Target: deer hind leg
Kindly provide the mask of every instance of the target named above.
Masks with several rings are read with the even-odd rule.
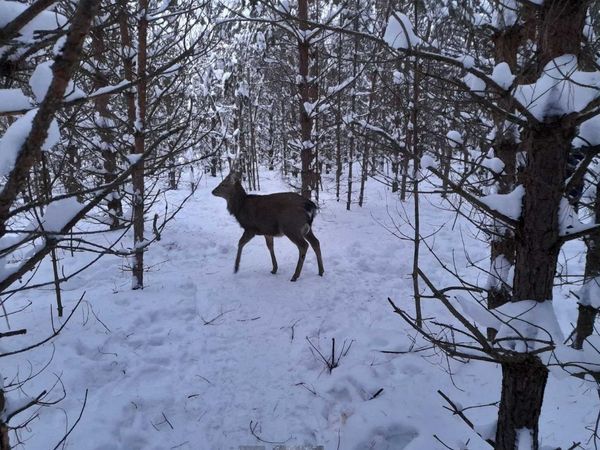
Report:
[[[310,244],[314,251],[317,257],[318,266],[319,272],[319,276],[323,276],[324,270],[320,246],[320,242],[313,233],[311,228],[306,235],[306,238]]]
[[[271,272],[272,274],[276,274],[278,267],[274,250],[273,236],[269,236],[265,235],[266,244],[269,250],[271,258],[273,268]]]
[[[298,247],[299,253],[299,257],[295,271],[293,276],[291,279],[292,282],[296,281],[300,275],[306,255],[308,247],[308,244],[304,238],[301,234],[290,234],[286,233],[286,236]]]
[[[247,230],[245,230],[242,236],[239,241],[238,246],[237,254],[235,262],[234,270],[234,274],[238,272],[243,247],[256,235],[252,232]]]

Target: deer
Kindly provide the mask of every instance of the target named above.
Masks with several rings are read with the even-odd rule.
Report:
[[[228,212],[233,215],[244,231],[238,243],[237,254],[234,267],[234,273],[238,272],[243,248],[249,241],[257,235],[263,235],[271,257],[272,267],[271,274],[277,274],[278,266],[274,250],[274,237],[285,236],[298,247],[299,255],[295,271],[290,281],[295,282],[300,276],[309,244],[315,252],[317,259],[319,276],[323,276],[324,271],[319,241],[312,231],[312,224],[318,208],[316,204],[300,195],[292,192],[283,192],[265,195],[247,194],[241,183],[241,173],[237,171],[231,171],[216,188],[212,191],[212,195],[226,199]]]

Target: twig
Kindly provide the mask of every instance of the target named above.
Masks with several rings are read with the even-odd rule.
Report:
[[[272,441],[266,440],[262,438],[256,434],[256,428],[258,427],[259,423],[251,420],[249,426],[251,434],[258,440],[261,442],[272,444],[279,444],[281,445],[287,443],[292,438],[291,436],[285,440],[283,441]]]
[[[21,329],[17,330],[7,332],[1,333],[0,334],[0,338],[13,336],[18,335],[22,335],[27,333],[27,329]]]
[[[450,450],[456,450],[446,444],[435,434],[432,436],[441,444],[446,448]]]
[[[9,414],[7,416],[5,421],[6,423],[10,422],[11,418],[12,418],[17,415],[31,407],[40,403],[41,398],[42,398],[47,394],[47,390],[44,390],[35,398],[26,404],[15,410]]]
[[[204,325],[210,325],[214,324],[215,321],[224,316],[224,315],[233,311],[233,309],[229,310],[227,310],[223,311],[219,314],[213,318],[209,320],[208,321],[203,318],[205,317],[200,316],[202,320]]]
[[[57,450],[66,440],[67,438],[80,421],[82,417],[84,410],[86,406],[88,393],[88,389],[86,389],[85,394],[84,401],[78,417],[75,422],[64,436],[53,449],[53,450]]]
[[[64,328],[69,322],[75,312],[82,301],[87,291],[84,292],[76,304],[71,312],[66,318],[62,325],[57,329],[53,329],[53,333],[45,339],[29,346],[13,351],[0,354],[0,358],[17,354],[25,352],[42,345],[48,342],[58,335]]]
[[[156,212],[153,218],[153,231],[155,236],[155,240],[158,241],[162,240],[161,239],[161,234],[158,229],[157,226],[157,222],[159,218],[158,212],[157,214]]]
[[[380,388],[371,396],[369,400],[372,400],[376,398],[383,392],[384,388]]]

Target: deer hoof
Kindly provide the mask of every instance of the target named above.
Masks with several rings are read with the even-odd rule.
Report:
[[[271,272],[271,274],[276,274],[277,273],[277,269],[273,269]]]
[[[298,277],[296,276],[295,276],[289,281],[293,282],[297,282],[296,281]]]
[[[321,276],[322,277],[324,273],[324,271],[320,271],[322,272],[319,272],[319,276]]]

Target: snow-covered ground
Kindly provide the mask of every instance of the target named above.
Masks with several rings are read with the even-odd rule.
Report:
[[[64,301],[70,309],[85,290],[85,301],[57,340],[22,356],[3,359],[2,374],[9,377],[19,368],[21,378],[49,363],[48,367],[26,386],[31,396],[61,380],[67,397],[55,407],[43,408],[22,436],[26,449],[52,449],[78,416],[87,389],[87,402],[81,419],[64,448],[80,450],[135,449],[237,449],[245,445],[322,445],[326,449],[400,449],[423,450],[444,448],[434,435],[453,448],[483,449],[488,446],[445,408],[438,389],[463,406],[499,401],[500,371],[498,366],[475,362],[464,364],[448,360],[433,349],[409,353],[414,335],[400,317],[392,313],[387,297],[412,312],[412,243],[393,236],[385,227],[395,220],[406,234],[413,231],[398,218],[403,208],[385,187],[371,181],[365,207],[348,211],[326,191],[313,228],[321,243],[325,267],[325,277],[318,277],[315,255],[310,249],[301,278],[295,283],[290,282],[298,250],[283,237],[275,241],[280,273],[271,276],[269,255],[263,239],[257,237],[245,247],[239,274],[232,273],[240,227],[226,211],[224,201],[209,194],[220,180],[206,177],[193,198],[146,256],[149,267],[144,291],[130,291],[131,280],[122,260],[110,256],[64,285]],[[540,432],[544,445],[567,448],[576,440],[585,448],[594,448],[589,438],[600,405],[595,390],[580,380],[550,376]],[[438,258],[455,264],[461,273],[473,275],[461,246],[465,240],[471,260],[487,265],[487,248],[473,239],[469,228],[434,199],[422,202],[423,233],[444,226],[430,241]],[[12,327],[28,327],[28,336],[4,341],[5,346],[34,341],[50,333],[49,313],[54,302],[52,289],[30,291],[13,300],[12,307],[32,301],[26,311],[12,316]],[[453,281],[426,251],[421,258],[429,276],[442,286]],[[554,303],[566,332],[575,315],[575,303],[560,298]],[[328,358],[334,337],[338,357],[344,344],[348,350],[331,374],[310,343]],[[466,412],[483,429],[492,421],[497,411],[493,406]],[[263,172],[263,193],[287,190],[275,172]],[[434,300],[424,299],[424,316],[447,317],[447,312]],[[68,268],[80,263],[85,256],[62,254],[61,264]],[[168,193],[173,202],[182,199],[187,193],[183,190]],[[48,277],[50,267],[45,262],[36,277]],[[575,248],[566,250],[566,257],[574,256]],[[54,390],[55,397],[61,396],[60,384]],[[390,355],[380,350],[408,352]],[[578,268],[581,260],[570,261]],[[425,344],[419,339],[414,348]],[[413,203],[403,205],[410,211]]]

